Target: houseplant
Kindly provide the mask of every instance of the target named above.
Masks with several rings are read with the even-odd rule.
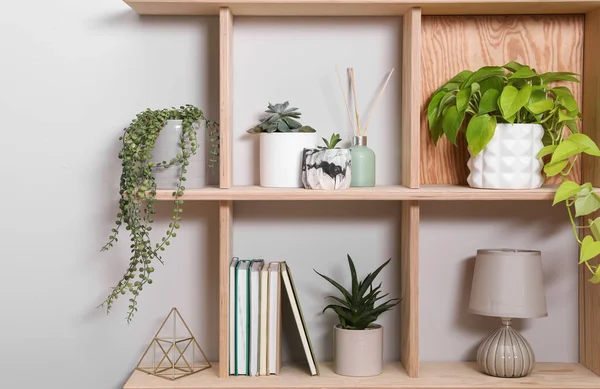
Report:
[[[130,294],[127,321],[131,321],[137,309],[137,300],[145,285],[152,284],[153,265],[155,260],[163,263],[161,254],[176,236],[176,230],[180,228],[183,200],[179,198],[184,194],[190,161],[198,153],[200,122],[204,123],[213,138],[218,131],[216,123],[205,118],[201,110],[191,104],[177,108],[154,110],[148,109],[138,114],[124,130],[124,134],[119,138],[122,142],[122,147],[118,155],[122,162],[122,169],[119,192],[119,211],[107,243],[102,247],[102,251],[109,250],[118,240],[118,236],[123,226],[128,231],[131,251],[129,265],[121,278],[101,306],[105,306],[108,313],[116,300],[122,295]],[[151,238],[152,224],[156,212],[155,207],[157,185],[155,177],[157,169],[175,170],[178,179],[173,188],[173,207],[172,220],[162,238],[155,243]],[[177,147],[179,151],[162,162],[155,162],[153,154],[155,145],[162,131],[168,130],[173,121],[180,121],[181,125]],[[219,154],[213,141],[212,158]]]
[[[289,101],[277,104],[268,104],[267,114],[260,119],[260,123],[246,132],[253,134],[259,134],[260,140],[260,185],[266,187],[302,187],[301,177],[302,157],[304,148],[313,148],[316,144],[316,132],[312,127],[304,125],[297,121],[301,115],[297,108],[289,108]]]
[[[337,145],[341,140],[339,134],[333,134],[329,140],[322,138],[325,146],[321,146],[311,149],[304,149],[302,164],[302,181],[305,189],[346,189],[350,187],[351,179],[351,154],[349,149],[340,149]]]
[[[377,303],[389,295],[381,293],[381,283],[374,287],[373,282],[381,271],[392,259],[389,259],[362,280],[358,280],[355,266],[349,254],[347,255],[351,276],[351,290],[347,290],[340,284],[329,277],[314,271],[334,286],[340,292],[342,296],[327,296],[338,303],[327,305],[322,312],[330,309],[337,314],[339,321],[334,327],[334,364],[333,369],[336,374],[351,376],[371,376],[381,374],[383,363],[383,327],[375,322],[381,314],[391,309],[400,302],[400,299],[390,299],[382,303]]]
[[[564,126],[577,132],[577,121],[580,117],[578,106],[571,91],[563,86],[552,86],[557,81],[579,82],[576,73],[556,72],[539,73],[534,69],[516,62],[510,62],[502,66],[485,66],[474,72],[467,70],[460,72],[433,93],[427,108],[428,127],[435,145],[443,135],[456,146],[458,132],[464,129],[470,157],[468,164],[470,171],[468,182],[470,186],[480,188],[513,189],[529,189],[541,187],[543,180],[541,173],[542,163],[536,156],[544,145],[557,144],[563,137]]]

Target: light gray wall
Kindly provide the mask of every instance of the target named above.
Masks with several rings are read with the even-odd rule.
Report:
[[[217,358],[217,204],[186,203],[182,229],[157,269],[154,284],[141,296],[139,313],[131,325],[125,323],[126,300],[118,302],[110,316],[96,308],[120,277],[129,258],[126,237],[109,253],[100,253],[116,212],[120,166],[117,157],[120,132],[140,110],[192,103],[204,108],[210,118],[218,118],[218,20],[214,18],[139,17],[120,1],[90,2],[59,0],[35,3],[12,2],[0,15],[0,111],[3,115],[0,222],[3,266],[0,276],[0,297],[3,307],[0,336],[3,347],[0,363],[5,366],[4,385],[10,387],[116,389],[123,385],[162,320],[173,305],[178,307],[211,360]],[[370,142],[379,157],[378,181],[382,183],[399,183],[400,25],[398,19],[368,19],[364,29],[350,19],[314,19],[304,21],[282,19],[281,25],[268,20],[240,21],[236,28],[235,133],[235,184],[256,183],[254,144],[244,133],[269,101],[288,99],[304,111],[303,121],[318,128],[320,135],[329,136],[335,130],[348,139],[350,133],[333,66],[355,66],[363,115],[390,66],[398,68],[371,125]],[[345,253],[352,253],[362,274],[391,256],[396,260],[382,279],[392,293],[399,290],[396,281],[399,246],[398,203],[245,203],[235,206],[234,253],[241,256],[262,255],[266,260],[285,259],[291,264],[319,359],[329,359],[331,314],[319,315],[323,296],[332,290],[311,270],[315,268],[346,278]],[[493,214],[466,218],[473,206],[444,203],[425,206],[421,233],[457,246],[451,252],[445,244],[422,241],[423,274],[429,276],[428,265],[446,255],[448,278],[422,280],[422,354],[425,359],[463,359],[475,339],[491,327],[482,322],[457,345],[445,344],[460,351],[453,354],[427,352],[438,331],[454,331],[458,292],[465,287],[451,276],[460,276],[461,263],[478,247],[459,236],[458,226],[468,228],[474,241],[491,244],[485,237],[522,231],[538,247],[565,247],[560,262],[556,253],[551,274],[561,274],[549,295],[554,300],[550,317],[531,325],[540,329],[536,344],[541,353],[541,337],[553,339],[543,346],[558,360],[571,360],[576,342],[575,304],[576,276],[569,261],[577,254],[561,213],[517,229],[495,221],[495,216],[518,215],[527,222],[543,216],[549,208],[531,203],[516,210],[512,204],[500,204]],[[398,311],[382,317],[389,343],[385,357],[397,359],[399,351],[395,327]],[[449,326],[426,331],[427,310],[442,307],[435,319]],[[155,231],[163,230],[169,218],[169,204],[161,204]],[[559,233],[550,233],[550,222],[562,222]],[[292,339],[286,345],[286,356],[295,357]],[[558,331],[567,339],[563,345],[554,338]],[[555,313],[564,309],[566,320]]]

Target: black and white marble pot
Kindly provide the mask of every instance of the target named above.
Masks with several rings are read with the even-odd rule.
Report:
[[[351,154],[349,149],[307,149],[305,148],[303,152],[302,171],[302,182],[305,189],[345,189],[350,187],[351,179]]]

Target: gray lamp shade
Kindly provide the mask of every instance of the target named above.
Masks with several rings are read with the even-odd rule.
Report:
[[[496,249],[498,250],[478,250],[475,265],[469,304],[469,311],[480,315],[510,318],[534,318],[547,316],[546,300],[543,282],[541,252],[530,250]]]

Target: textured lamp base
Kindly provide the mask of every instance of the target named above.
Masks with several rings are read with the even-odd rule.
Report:
[[[524,377],[530,373],[535,362],[534,354],[532,348],[524,337],[512,328],[510,319],[502,318],[502,327],[486,338],[480,345],[477,354],[477,361],[482,371],[486,374],[497,377],[510,378]]]

